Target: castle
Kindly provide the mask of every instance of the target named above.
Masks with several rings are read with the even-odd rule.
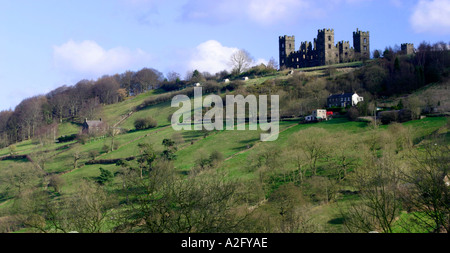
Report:
[[[369,32],[364,32],[357,29],[353,34],[353,47],[350,47],[349,41],[341,41],[334,45],[334,29],[325,29],[321,30],[318,30],[318,34],[313,43],[306,41],[302,42],[298,51],[295,50],[295,36],[279,36],[279,60],[280,68],[300,68],[327,65],[361,60],[370,58],[370,39]]]
[[[404,43],[402,44],[401,45],[401,51],[402,53],[407,55],[414,54],[415,52],[414,44],[410,43]]]

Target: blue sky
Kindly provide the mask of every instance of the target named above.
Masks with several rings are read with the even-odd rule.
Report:
[[[266,62],[272,57],[278,59],[278,35],[295,35],[298,48],[300,41],[311,41],[316,37],[318,29],[331,28],[335,29],[335,42],[343,40],[352,42],[352,32],[357,29],[371,32],[371,51],[408,42],[418,45],[423,41],[434,43],[439,41],[450,42],[450,0],[213,0],[89,0],[68,1],[64,0],[0,0],[0,110],[13,109],[24,98],[46,93],[62,85],[73,85],[81,79],[96,79],[105,74],[123,73],[127,70],[137,71],[145,67],[155,68],[164,74],[176,70],[183,78],[187,71],[196,69],[213,73],[228,68],[229,56],[237,49],[246,49],[254,57],[256,62]]]

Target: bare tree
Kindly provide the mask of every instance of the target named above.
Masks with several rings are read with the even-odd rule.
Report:
[[[82,154],[79,147],[75,147],[74,149],[73,158],[74,159],[73,162],[73,169],[77,169],[78,167],[78,163],[81,158],[82,160]]]
[[[233,69],[237,74],[241,74],[244,71],[250,67],[253,62],[253,59],[249,53],[249,52],[243,49],[240,49],[231,55],[230,59],[230,63],[233,68]]]
[[[172,71],[171,71],[167,73],[167,80],[170,82],[176,82],[178,79],[178,82],[181,78],[181,75],[179,73]]]
[[[53,188],[55,192],[60,193],[61,191],[61,187],[65,184],[65,180],[59,175],[55,175],[57,174],[53,175],[50,178],[48,186],[52,187]]]
[[[120,86],[128,91],[128,93],[133,90],[132,89],[133,77],[135,73],[132,71],[126,71],[126,72],[120,75]]]
[[[40,181],[42,175],[42,171],[32,166],[28,162],[23,164],[13,165],[8,168],[0,170],[0,176],[1,194],[5,196],[17,196],[21,194],[25,191],[36,186]]]
[[[333,150],[330,154],[332,163],[332,167],[336,170],[336,176],[339,181],[343,180],[346,178],[349,171],[358,165],[359,154],[358,156],[359,143],[356,143],[357,139],[346,133],[336,135],[331,143],[334,147],[331,149]]]
[[[48,99],[44,96],[36,96],[24,100],[16,107],[15,112],[18,116],[19,121],[22,131],[22,135],[27,137],[29,140],[34,134],[36,129],[39,124],[43,120],[42,113],[42,106]]]
[[[163,79],[163,74],[155,69],[143,68],[143,69],[137,72],[136,73],[133,78],[133,89],[135,93],[140,93],[148,91],[148,90],[158,88],[161,83]]]
[[[107,219],[111,214],[110,210],[115,205],[114,198],[108,195],[102,187],[92,182],[84,180],[78,185],[77,192],[70,195],[63,195],[57,199],[52,198],[46,191],[34,189],[23,193],[15,207],[15,212],[19,220],[27,227],[44,233],[53,232],[60,232],[67,233],[71,231],[76,231],[82,233],[98,233],[103,231],[107,231],[106,224]]]
[[[267,68],[276,69],[274,70],[278,69],[278,65],[274,58],[272,57],[271,57],[267,65]]]
[[[450,146],[442,139],[436,138],[427,141],[421,145],[421,148],[413,150],[409,157],[411,167],[411,171],[405,175],[405,181],[409,186],[404,197],[406,203],[408,203],[410,209],[416,211],[411,213],[415,218],[416,222],[425,230],[434,232],[441,231],[450,232],[450,188],[448,184],[449,180],[450,158]]]
[[[208,232],[226,232],[235,231],[240,223],[246,216],[246,212],[236,212],[236,208],[241,202],[242,194],[238,193],[240,184],[230,180],[226,180],[224,176],[212,171],[205,172],[185,178],[181,178],[174,169],[171,161],[159,159],[152,164],[152,169],[146,177],[141,178],[138,171],[132,169],[133,173],[126,177],[127,185],[134,185],[123,189],[129,193],[131,202],[128,209],[118,215],[118,223],[117,231],[128,231],[137,229],[144,232],[167,232],[174,233],[181,232],[186,233],[193,232],[197,233]]]
[[[70,228],[81,233],[100,233],[105,228],[106,218],[109,217],[111,208],[114,206],[114,198],[107,193],[102,187],[92,182],[83,180],[80,184],[76,193],[69,197],[67,206],[69,207],[67,215],[70,222]]]
[[[400,181],[400,168],[396,163],[396,158],[390,153],[384,153],[381,158],[376,157],[373,153],[369,152],[367,154],[366,164],[356,169],[352,175],[351,181],[356,188],[360,190],[360,201],[351,204],[344,215],[345,221],[344,225],[352,232],[360,232],[381,231],[385,233],[392,233],[394,224],[400,212],[401,208],[400,193],[399,189]]]
[[[80,112],[80,119],[90,119],[99,118],[99,116],[101,113],[102,109],[102,105],[101,105],[98,97],[94,97],[94,98],[87,99],[87,100],[83,102]]]
[[[321,128],[312,127],[297,133],[293,137],[297,142],[302,145],[298,147],[304,154],[304,156],[311,172],[315,175],[317,174],[317,164],[319,160],[325,157],[329,148],[329,135],[327,131]]]

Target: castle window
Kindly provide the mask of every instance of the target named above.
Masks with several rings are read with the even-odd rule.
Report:
[[[331,49],[331,44],[328,44],[328,48]]]
[[[289,49],[291,49],[291,44],[289,44]]]
[[[286,45],[282,44],[282,48],[286,47],[284,46]]]
[[[367,47],[365,45],[364,47],[364,51],[367,51]]]
[[[364,44],[368,43],[367,42],[367,38],[364,38]]]
[[[328,41],[331,41],[331,36],[328,36]]]

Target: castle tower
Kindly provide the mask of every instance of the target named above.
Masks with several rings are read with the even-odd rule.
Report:
[[[280,68],[284,67],[289,68],[291,64],[289,61],[289,57],[295,50],[295,36],[288,36],[284,35],[286,36],[280,36],[279,39],[279,64]]]
[[[353,42],[355,54],[355,58],[356,60],[365,59],[369,59],[370,57],[370,40],[369,31],[365,32],[359,31],[358,27],[354,33],[353,31]]]
[[[340,41],[339,43],[338,41],[339,58],[339,62],[342,63],[350,62],[353,58],[353,48],[350,48],[350,44],[349,41]]]
[[[414,54],[415,50],[414,48],[414,44],[410,43],[405,43],[401,44],[401,49],[402,53],[407,55]]]
[[[334,64],[339,62],[339,53],[334,43],[334,30],[332,29],[324,29],[322,30],[318,30],[318,33],[317,38],[315,41],[318,59],[318,64],[321,65],[325,65]]]

